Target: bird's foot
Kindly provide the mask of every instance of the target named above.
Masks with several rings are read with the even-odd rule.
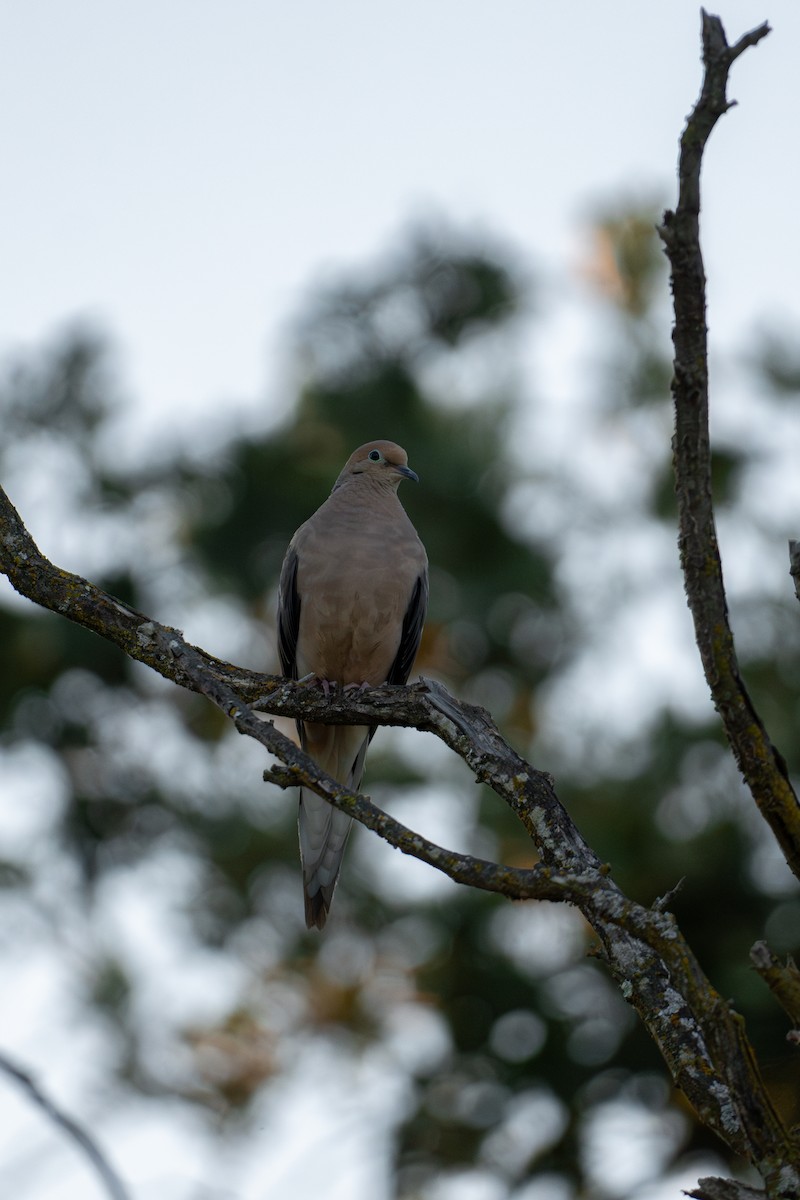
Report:
[[[371,685],[367,681],[363,681],[360,683],[351,682],[344,685],[343,690],[344,692],[353,691],[357,691],[358,693],[362,693],[370,689]]]
[[[331,681],[312,672],[298,680],[298,683],[312,687],[318,686],[322,688],[326,700],[330,698],[332,692],[336,690],[338,685],[335,681]]]

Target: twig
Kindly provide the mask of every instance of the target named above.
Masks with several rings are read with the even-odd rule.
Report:
[[[0,1069],[16,1082],[25,1090],[36,1105],[79,1146],[96,1171],[112,1200],[129,1200],[129,1193],[95,1141],[86,1130],[54,1103],[44,1092],[29,1072],[11,1061],[4,1053],[0,1052]]]
[[[800,878],[800,808],[782,756],[772,744],[742,680],[729,621],[715,526],[711,485],[711,455],[708,415],[708,376],[705,278],[699,237],[700,173],[705,146],[718,118],[732,106],[725,96],[730,66],[747,47],[755,45],[770,32],[766,22],[729,47],[720,19],[702,12],[704,76],[701,95],[689,117],[681,141],[679,168],[679,199],[676,211],[666,211],[660,232],[670,263],[675,315],[673,396],[675,408],[674,464],[679,515],[679,544],[686,592],[707,682],[740,770],[764,818],[768,821],[793,872]]]
[[[651,906],[654,911],[661,912],[667,911],[675,898],[682,889],[685,882],[685,877],[682,877],[677,883],[662,896],[656,898],[653,902]]]
[[[763,940],[755,943],[750,952],[750,959],[755,969],[768,985],[777,1001],[788,1015],[797,1030],[800,1026],[800,971],[791,958],[784,964],[773,953]]]
[[[685,1194],[695,1200],[766,1200],[766,1193],[737,1181],[712,1177],[705,1177],[698,1180],[699,1187]]]
[[[789,540],[790,569],[790,574],[794,581],[795,590],[798,600],[800,600],[800,541],[794,540]]]

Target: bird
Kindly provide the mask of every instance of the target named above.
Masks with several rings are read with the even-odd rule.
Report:
[[[399,498],[398,489],[402,480],[420,481],[409,465],[405,450],[390,440],[366,442],[350,455],[327,499],[293,535],[281,568],[278,597],[277,634],[279,656],[284,676],[295,680],[313,677],[325,690],[407,683],[420,644],[429,595],[428,555]],[[298,823],[307,928],[324,929],[353,819],[307,789],[300,789]],[[317,765],[352,791],[360,791],[367,751],[375,726],[339,726],[297,721],[300,743]]]

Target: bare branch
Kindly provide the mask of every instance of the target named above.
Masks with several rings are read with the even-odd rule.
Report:
[[[686,1194],[694,1200],[765,1200],[766,1195],[764,1191],[750,1187],[737,1181],[705,1176],[698,1181],[699,1187]]]
[[[784,964],[772,952],[764,941],[759,941],[751,948],[750,959],[755,969],[768,985],[774,997],[788,1015],[795,1027],[795,1033],[800,1027],[800,971],[791,958]]]
[[[794,581],[795,590],[798,600],[800,600],[800,541],[790,540],[789,543],[790,567],[790,574]]]
[[[708,377],[705,279],[699,234],[700,175],[703,152],[717,120],[731,105],[726,96],[728,73],[733,62],[746,48],[759,42],[770,30],[764,23],[729,48],[720,19],[703,12],[703,51],[704,75],[701,93],[681,137],[678,207],[665,213],[660,231],[670,263],[675,315],[673,392],[676,420],[673,448],[679,515],[679,543],[687,597],[694,621],[695,633],[709,687],[739,767],[763,816],[769,823],[793,872],[800,878],[800,806],[789,779],[785,761],[772,744],[742,680],[729,621],[714,516],[711,486],[711,455],[708,415]]]
[[[301,784],[359,820],[402,851],[430,864],[457,882],[519,899],[535,897],[577,905],[597,935],[603,959],[656,1041],[675,1080],[705,1123],[736,1151],[769,1173],[775,1161],[786,1162],[790,1139],[765,1090],[740,1017],[714,990],[669,913],[645,908],[624,896],[558,800],[551,776],[532,767],[506,743],[485,710],[459,702],[435,681],[422,680],[408,688],[385,687],[325,696],[322,690],[222,663],[184,641],[181,633],[135,612],[91,584],[56,567],[41,554],[9,502],[0,491],[0,566],[24,595],[100,634],[180,686],[205,695],[230,718],[239,732],[256,740],[283,764],[269,769],[264,777],[284,788]],[[438,846],[398,823],[364,796],[352,793],[321,771],[299,747],[258,714],[264,712],[330,723],[403,725],[434,733],[469,765],[477,780],[490,786],[524,824],[542,860],[528,871],[491,863]]]
[[[43,1091],[30,1073],[13,1062],[4,1054],[0,1052],[0,1069],[21,1086],[39,1108],[79,1146],[99,1176],[109,1196],[114,1200],[129,1200],[128,1192],[95,1141],[81,1125],[57,1106]]]

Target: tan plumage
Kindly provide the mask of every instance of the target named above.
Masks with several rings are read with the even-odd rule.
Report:
[[[419,645],[428,597],[427,557],[421,542],[396,493],[402,478],[418,479],[408,467],[405,450],[390,441],[374,441],[361,446],[349,457],[328,499],[294,534],[282,566],[278,610],[278,643],[284,674],[295,679],[311,674],[339,686],[406,682]],[[321,929],[325,925],[352,820],[307,790],[300,790],[299,833],[304,882],[306,923]],[[375,728],[298,724],[301,743],[322,769],[353,790],[360,789],[366,752]]]

